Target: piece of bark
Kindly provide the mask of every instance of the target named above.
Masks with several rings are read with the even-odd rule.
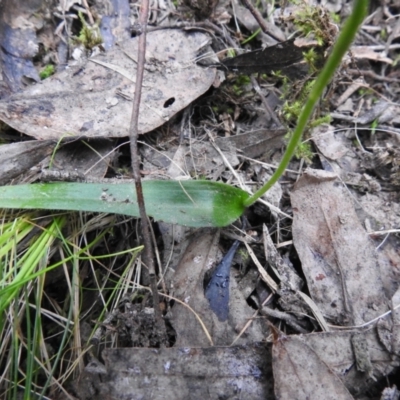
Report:
[[[11,180],[20,176],[43,160],[52,153],[56,145],[55,141],[51,140],[46,141],[27,141],[18,143],[4,144],[0,146],[0,185],[4,185],[10,182]]]
[[[3,79],[11,92],[16,92],[24,88],[28,78],[36,82],[40,81],[39,75],[32,61],[33,57],[38,53],[39,47],[36,35],[37,25],[41,25],[39,9],[43,2],[39,0],[4,0],[0,5],[0,69],[2,73]],[[2,92],[0,99],[4,98]]]
[[[271,366],[271,353],[270,346],[263,344],[253,344],[246,346],[199,348],[166,348],[162,349],[128,348],[106,349],[101,353],[107,373],[101,375],[101,380],[96,380],[96,374],[87,374],[74,384],[76,392],[81,393],[80,400],[88,400],[96,397],[96,393],[101,393],[101,398],[110,400],[135,399],[149,400],[160,399],[186,400],[221,399],[231,400],[236,399],[273,399],[273,384]]]

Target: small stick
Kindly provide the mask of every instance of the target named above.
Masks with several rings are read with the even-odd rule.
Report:
[[[247,7],[254,17],[258,23],[263,32],[279,42],[282,42],[282,40],[272,33],[270,31],[259,11],[252,5],[250,0],[243,0],[243,4]]]
[[[157,283],[150,230],[148,217],[146,213],[140,173],[140,162],[137,145],[138,135],[138,127],[141,93],[144,71],[146,44],[146,31],[149,12],[149,0],[143,0],[139,16],[138,23],[140,27],[141,35],[139,36],[137,70],[135,88],[130,126],[130,144],[132,163],[133,176],[135,181],[136,192],[141,221],[144,246],[144,261],[148,268],[150,279],[150,286],[152,290],[156,322],[159,328],[165,331],[165,325],[163,328],[163,323],[161,311],[159,305],[159,298],[157,288]]]
[[[84,9],[86,9],[89,20],[91,26],[93,26],[95,22],[92,14],[90,10],[90,8],[87,2],[87,0],[83,0],[82,2],[84,7],[86,8]]]
[[[268,115],[273,121],[276,125],[277,127],[281,127],[282,125],[280,121],[273,110],[271,108],[268,103],[268,102],[261,92],[261,89],[255,77],[251,76],[250,78],[254,89],[259,96],[265,108]]]
[[[148,32],[165,29],[187,29],[185,30],[194,29],[202,29],[206,31],[211,30],[218,34],[224,38],[228,41],[232,48],[237,49],[238,45],[231,37],[224,32],[224,30],[219,27],[215,24],[208,20],[203,21],[193,22],[188,22],[184,21],[175,23],[172,25],[165,25],[152,27],[148,28]]]

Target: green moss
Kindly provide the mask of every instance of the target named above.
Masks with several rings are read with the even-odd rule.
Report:
[[[341,20],[340,15],[332,12],[332,13],[329,14],[331,19],[333,23],[338,24],[342,21]]]
[[[334,23],[333,23],[331,15],[325,11],[321,6],[313,6],[303,3],[301,3],[299,10],[294,16],[294,24],[304,36],[312,36],[317,42],[319,46],[324,47],[331,43],[335,35],[336,28]]]
[[[304,57],[304,59],[308,65],[310,69],[310,72],[314,73],[318,71],[320,68],[323,61],[323,56],[317,52],[314,48],[312,48],[307,51],[303,53]]]
[[[97,22],[94,26],[90,26],[85,20],[82,13],[78,12],[79,18],[82,24],[82,27],[79,33],[79,35],[76,39],[77,42],[82,44],[86,49],[90,50],[99,45],[103,42]]]
[[[334,41],[337,30],[333,16],[318,6],[311,6],[299,1],[293,0],[299,6],[299,10],[294,16],[293,22],[299,30],[303,36],[310,37],[318,42],[318,46],[309,49],[303,52],[304,60],[309,68],[309,74],[301,81],[292,82],[288,77],[283,76],[281,72],[276,72],[274,75],[282,80],[281,90],[282,94],[281,98],[284,100],[280,116],[282,121],[289,129],[296,124],[302,112],[304,105],[313,89],[317,76],[323,67],[325,62],[325,51],[331,46]],[[325,114],[327,110],[327,105],[321,101],[319,108],[314,112],[312,117],[307,124],[304,135],[307,138],[308,133],[312,128],[331,121],[331,117]],[[305,158],[309,163],[313,156],[310,144],[307,142],[298,145],[295,156],[299,158]]]
[[[300,159],[302,159],[301,158],[305,160],[307,164],[311,164],[314,156],[310,142],[303,142],[301,143],[300,143],[296,151],[296,152],[295,156]]]
[[[315,119],[310,122],[310,128],[314,128],[320,125],[324,124],[328,124],[332,121],[332,117],[330,115],[326,115]]]
[[[41,80],[43,80],[47,78],[55,73],[55,70],[54,65],[50,64],[48,64],[40,71],[39,75]]]
[[[242,95],[245,91],[245,87],[250,84],[251,81],[249,76],[247,75],[239,75],[235,80],[234,84],[233,84],[232,88],[236,96],[238,96]]]

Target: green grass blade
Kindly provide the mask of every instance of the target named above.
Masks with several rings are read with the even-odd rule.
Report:
[[[229,225],[242,215],[245,208],[243,203],[250,196],[242,190],[226,184],[207,181],[143,181],[143,189],[147,214],[155,218],[155,219],[170,223],[194,227],[220,227]],[[0,208],[37,209],[69,210],[116,213],[139,217],[135,188],[133,184],[62,183],[44,183],[46,184],[22,185],[0,187]]]

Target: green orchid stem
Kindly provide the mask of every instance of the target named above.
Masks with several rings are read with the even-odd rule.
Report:
[[[289,142],[287,148],[277,169],[268,182],[253,195],[244,201],[244,206],[247,207],[251,206],[273,186],[283,174],[295,152],[297,146],[316,105],[325,88],[330,82],[336,70],[339,66],[345,54],[349,48],[359,28],[367,14],[368,0],[355,0],[352,13],[343,26],[342,30],[324,67],[320,73],[311,90],[311,92],[298,119],[297,125]]]

